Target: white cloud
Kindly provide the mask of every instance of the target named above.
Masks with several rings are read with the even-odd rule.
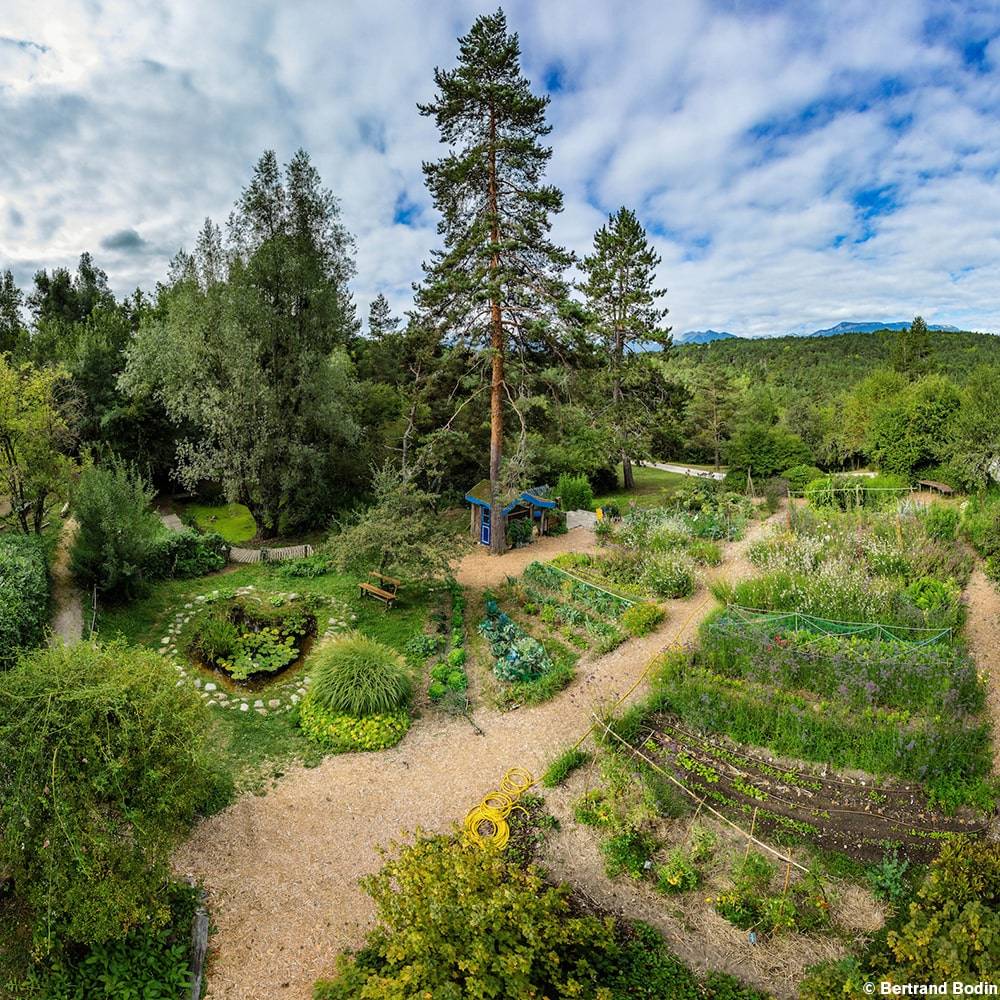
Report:
[[[918,311],[937,321],[1000,329],[1000,181],[1000,77],[1000,13],[975,5],[908,2],[745,4],[700,0],[613,2],[609,0],[516,0],[506,10],[522,41],[526,69],[537,84],[552,83],[552,177],[567,197],[555,234],[578,252],[587,252],[593,231],[620,203],[636,206],[664,256],[660,278],[676,329],[705,327],[759,335],[846,318],[906,318]],[[273,146],[284,159],[302,144],[342,202],[345,221],[358,240],[357,298],[361,309],[382,289],[401,312],[437,236],[419,165],[440,152],[433,126],[414,106],[433,92],[432,67],[454,64],[456,40],[481,10],[465,0],[300,2],[161,0],[140,5],[124,0],[15,0],[0,11],[0,267],[12,266],[23,284],[36,267],[72,264],[82,249],[93,249],[119,291],[153,286],[177,247],[191,243],[205,215],[224,220],[260,151]],[[967,43],[984,47],[980,66],[962,58]],[[881,213],[861,210],[881,190]],[[395,217],[400,204],[407,205],[407,225]]]

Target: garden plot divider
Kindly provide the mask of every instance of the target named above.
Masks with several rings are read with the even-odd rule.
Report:
[[[774,631],[802,631],[814,633],[818,636],[848,637],[853,636],[905,643],[915,647],[951,640],[954,629],[886,625],[881,623],[848,622],[820,618],[804,612],[778,612],[728,605],[722,617],[708,625],[709,630],[722,634],[755,630]]]

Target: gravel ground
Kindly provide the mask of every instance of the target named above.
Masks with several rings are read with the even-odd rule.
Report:
[[[53,614],[51,626],[53,639],[59,639],[68,645],[77,642],[82,638],[83,628],[83,616],[81,594],[74,584],[69,565],[69,549],[78,524],[70,518],[64,524],[52,569],[52,590]]]
[[[981,673],[985,673],[988,687],[987,696],[987,713],[993,727],[994,763],[994,773],[1000,775],[1000,592],[987,578],[981,568],[977,567],[971,575],[965,594],[968,610],[966,637],[969,649]]]
[[[537,775],[590,725],[593,710],[620,697],[652,656],[676,640],[690,640],[714,602],[704,589],[687,600],[665,602],[668,618],[658,630],[599,659],[582,659],[574,682],[549,703],[504,714],[482,707],[473,714],[482,736],[464,719],[427,713],[396,748],[376,754],[347,754],[328,758],[315,769],[291,768],[276,788],[263,797],[245,796],[221,813],[201,823],[175,857],[175,872],[201,879],[207,887],[212,920],[217,929],[211,940],[207,996],[213,1000],[259,1000],[263,998],[309,999],[314,979],[333,972],[336,953],[360,944],[373,919],[373,908],[356,881],[380,867],[379,848],[411,829],[446,830],[496,784],[506,769],[517,764]],[[563,551],[591,551],[595,546],[594,533],[578,529],[497,558],[478,550],[463,561],[457,578],[469,588],[494,587],[535,559],[549,558]],[[741,552],[765,527],[756,524],[744,541],[726,546],[726,561],[710,574],[740,577],[750,570]]]

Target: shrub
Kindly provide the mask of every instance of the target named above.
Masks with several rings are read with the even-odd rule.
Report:
[[[585,764],[591,759],[591,755],[586,751],[576,748],[571,748],[561,754],[551,763],[542,776],[541,782],[544,787],[555,787],[562,783],[572,772]]]
[[[559,477],[555,491],[556,496],[563,511],[578,510],[591,510],[594,503],[593,490],[586,476],[563,473]]]
[[[230,547],[222,536],[213,532],[203,534],[191,528],[180,531],[163,532],[155,540],[146,562],[146,578],[190,578],[221,570],[226,564]]]
[[[182,882],[169,883],[164,895],[170,918],[164,926],[137,926],[120,940],[83,947],[69,948],[51,955],[32,968],[28,977],[33,996],[39,994],[47,1000],[76,1000],[80,998],[141,997],[146,1000],[170,1000],[191,993],[190,951],[191,925],[197,906],[199,890]]]
[[[312,689],[300,703],[299,724],[305,736],[322,747],[337,752],[380,750],[395,745],[406,733],[410,724],[408,712],[404,709],[362,716],[356,716],[331,710],[314,697]]]
[[[681,598],[689,596],[694,592],[696,581],[693,567],[688,557],[672,554],[657,554],[646,561],[643,577],[644,584],[656,595],[666,598]]]
[[[959,521],[959,512],[955,507],[938,503],[933,503],[923,512],[922,519],[926,533],[931,537],[941,541],[953,541],[956,537]]]
[[[1000,555],[1000,493],[994,492],[969,499],[962,516],[961,525],[963,533],[971,545],[984,557]]]
[[[359,953],[339,959],[336,979],[316,983],[315,1000],[358,1000],[369,997],[433,996],[444,1000],[483,995],[484,984],[489,984],[489,995],[500,997],[594,997],[606,970],[613,970],[618,951],[613,920],[574,914],[567,889],[549,886],[537,868],[520,866],[503,854],[445,837],[431,837],[403,847],[378,873],[361,882],[375,902],[378,924]]]
[[[787,497],[789,492],[789,483],[785,480],[777,477],[773,477],[766,480],[763,486],[763,494],[766,508],[769,513],[773,513],[777,511],[780,505],[782,498]]]
[[[810,482],[822,478],[823,474],[819,468],[809,465],[798,465],[784,470],[780,474],[781,478],[787,482],[789,491],[800,493],[804,491]]]
[[[322,554],[314,554],[314,555],[298,559],[288,560],[277,565],[276,574],[285,579],[316,578],[333,572],[334,566],[332,559]]]
[[[390,648],[357,632],[340,636],[314,653],[315,665],[312,669],[312,684],[309,696],[315,704],[330,714],[359,717],[390,714],[406,708],[411,696],[411,684],[402,658]]]
[[[48,621],[49,599],[49,586],[45,548],[41,537],[16,534],[2,534],[0,538],[0,671],[12,666],[21,651],[41,644]]]
[[[644,636],[653,630],[665,617],[663,610],[656,604],[651,601],[633,605],[625,611],[621,619],[622,626],[632,636]]]
[[[177,685],[174,669],[151,651],[80,643],[40,650],[0,677],[0,761],[17,763],[17,767],[0,767],[0,867],[13,878],[15,894],[34,915],[40,950],[51,949],[55,938],[90,944],[118,939],[137,926],[164,927],[170,910],[158,890],[169,875],[170,850],[198,814],[221,804],[231,788],[217,767],[218,752],[209,739],[209,714],[194,689]]]
[[[688,856],[681,849],[675,849],[668,853],[666,860],[657,870],[657,886],[662,892],[670,894],[688,891],[697,887],[700,882],[700,874]]]
[[[87,465],[82,471],[72,497],[72,505],[78,528],[70,550],[71,567],[75,576],[88,585],[96,585],[100,591],[130,596],[142,589],[149,564],[165,529],[151,507],[154,492],[138,471],[118,460],[106,466]]]

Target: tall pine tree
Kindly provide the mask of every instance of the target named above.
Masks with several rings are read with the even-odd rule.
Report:
[[[433,118],[449,152],[437,162],[423,164],[427,186],[442,217],[438,227],[445,248],[434,252],[423,284],[417,290],[417,307],[443,337],[489,353],[491,371],[490,442],[491,550],[498,553],[504,551],[502,467],[505,401],[513,400],[507,364],[557,334],[568,295],[563,275],[573,256],[550,240],[551,217],[562,209],[562,192],[541,180],[552,151],[541,142],[551,129],[544,119],[548,98],[535,95],[521,71],[518,36],[508,32],[505,14],[500,11],[478,18],[460,44],[458,67],[452,70],[435,69],[436,96],[430,103],[418,106],[421,114]]]
[[[931,352],[930,335],[926,324],[922,316],[916,316],[908,329],[901,330],[895,336],[892,346],[892,365],[895,370],[906,375],[912,382],[928,372]]]
[[[629,451],[639,428],[633,417],[636,403],[641,405],[642,399],[629,400],[628,386],[637,382],[627,378],[626,365],[635,349],[654,344],[670,346],[670,329],[660,325],[669,310],[656,304],[667,290],[655,288],[656,270],[661,261],[634,212],[622,206],[594,236],[594,251],[581,262],[585,278],[580,287],[586,298],[591,330],[597,335],[607,359],[612,395],[612,425],[623,468],[623,484],[626,489],[635,488]]]

